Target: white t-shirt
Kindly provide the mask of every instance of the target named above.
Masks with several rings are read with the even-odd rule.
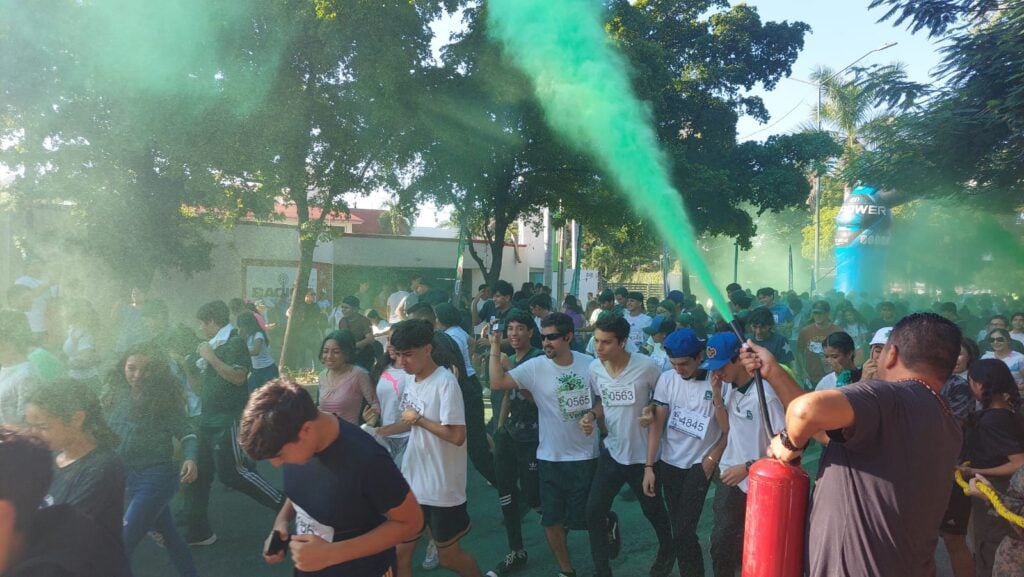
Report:
[[[24,419],[24,406],[28,391],[33,386],[39,383],[39,375],[29,360],[10,366],[0,367],[0,424],[20,424]]]
[[[645,343],[646,335],[642,329],[651,326],[653,318],[643,312],[635,316],[628,313],[624,316],[630,326],[629,340],[639,347]]]
[[[600,359],[591,361],[588,374],[588,382],[594,396],[600,397],[608,433],[604,443],[611,457],[620,464],[627,465],[646,463],[648,429],[640,426],[639,421],[643,408],[647,406],[661,373],[650,358],[639,354],[631,354],[628,364],[616,378],[612,378]]]
[[[467,378],[475,376],[476,372],[472,364],[472,360],[470,356],[468,344],[469,336],[464,329],[458,326],[452,326],[447,328],[444,332],[450,336],[456,342],[465,362],[467,374]]]
[[[662,373],[672,368],[671,363],[662,343],[655,342],[652,340],[648,340],[648,343],[651,347],[651,352],[650,357]]]
[[[515,381],[519,387],[531,393],[538,408],[539,438],[537,458],[545,461],[556,462],[580,461],[598,458],[599,435],[595,432],[588,436],[583,433],[578,422],[593,406],[593,394],[586,381],[592,357],[573,351],[573,362],[567,366],[561,366],[545,356],[535,358],[518,365],[508,373]]]
[[[1008,366],[1019,388],[1024,383],[1024,375],[1022,375],[1022,369],[1024,369],[1024,354],[1012,350],[1007,357],[998,359],[1002,361]],[[998,358],[991,350],[982,356],[982,359]]]
[[[33,298],[31,309],[25,313],[29,322],[30,328],[33,333],[39,333],[46,332],[47,328],[47,308],[50,295],[49,292],[45,292]],[[34,290],[44,285],[45,281],[25,275],[18,278],[14,284],[18,285],[22,285]]]
[[[820,391],[829,390],[837,388],[837,376],[835,372],[831,372],[824,376],[817,384],[814,391]]]
[[[743,393],[732,385],[723,384],[723,399],[729,414],[729,429],[727,445],[720,463],[721,473],[732,466],[760,459],[766,455],[765,450],[770,441],[764,430],[756,385],[752,381]],[[785,427],[785,412],[781,402],[766,379],[764,387],[773,432],[776,433]],[[747,492],[747,478],[738,485],[743,492]]]
[[[381,375],[376,386],[376,394],[381,408],[381,423],[386,426],[400,421],[402,411],[401,400],[411,376],[403,370],[389,365]],[[410,431],[391,436],[396,438],[409,437]]]
[[[269,344],[262,333],[256,333],[249,336],[246,343],[250,349],[256,346],[256,342],[260,340],[263,344],[258,355],[251,355],[252,370],[261,369],[269,367],[274,364],[274,360],[270,350]]]
[[[593,336],[591,336],[585,348],[586,354],[593,356],[595,355],[595,340]],[[637,345],[631,340],[627,339],[625,346],[625,351],[631,353],[639,353],[639,349]]]
[[[713,391],[709,380],[685,379],[673,370],[663,373],[657,383],[654,395],[654,401],[668,410],[661,450],[660,460],[675,467],[686,469],[701,463],[704,458],[721,436],[721,430],[717,421],[713,404]]]
[[[66,339],[63,344],[62,351],[69,362],[68,377],[78,380],[90,379],[99,377],[99,370],[97,365],[84,368],[71,368],[70,365],[76,361],[78,357],[87,351],[95,349],[92,336],[83,330],[73,326],[69,326]]]
[[[410,457],[403,460],[401,470],[416,498],[422,504],[439,507],[452,507],[466,503],[467,448],[465,443],[458,446],[443,440],[420,426],[414,426],[410,433],[406,453]],[[409,376],[399,409],[412,406],[425,418],[443,425],[465,425],[465,410],[460,388],[454,374],[442,367],[438,367],[430,376],[419,382]]]
[[[388,319],[389,323],[395,323],[402,320],[397,313],[397,310],[400,304],[409,293],[406,291],[396,291],[389,296],[387,300],[387,305],[390,312]]]

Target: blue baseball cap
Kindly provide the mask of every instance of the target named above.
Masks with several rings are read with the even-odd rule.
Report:
[[[647,335],[654,335],[667,330],[672,330],[675,328],[675,324],[670,317],[663,315],[656,315],[649,326],[642,329]],[[671,323],[671,327],[669,327],[669,323]]]
[[[705,359],[700,368],[706,370],[718,370],[726,365],[738,354],[741,344],[737,336],[731,332],[721,332],[713,335],[708,339],[707,346],[705,352]]]
[[[694,357],[702,351],[704,347],[704,342],[700,340],[692,329],[688,328],[682,328],[674,331],[667,336],[662,345],[667,354],[671,358],[675,358]]]

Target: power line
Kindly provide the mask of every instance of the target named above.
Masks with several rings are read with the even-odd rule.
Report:
[[[781,122],[791,114],[796,111],[799,107],[805,104],[807,98],[804,98],[792,109],[785,114],[774,122],[762,128],[740,138],[739,140],[745,140],[749,138],[754,135],[758,134],[771,128],[775,126]]]

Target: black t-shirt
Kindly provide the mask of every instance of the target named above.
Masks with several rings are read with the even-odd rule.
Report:
[[[248,399],[248,391],[245,384],[237,385],[222,378],[212,366],[208,365],[202,372],[202,391],[201,398],[203,410],[200,424],[208,426],[228,426],[239,418]],[[229,366],[240,367],[251,371],[251,358],[244,340],[238,336],[233,336],[215,349],[215,356]]]
[[[972,416],[967,434],[967,450],[966,457],[971,463],[973,469],[986,469],[1000,466],[1008,462],[1007,456],[1024,452],[1020,429],[1016,421],[1012,410],[1003,408],[993,408],[980,411]]]
[[[868,380],[838,389],[852,405],[855,422],[852,430],[829,431],[831,442],[823,451],[808,524],[808,576],[815,577],[858,576],[933,576],[935,572],[935,549],[942,517],[947,507],[962,436],[959,424],[939,395],[918,381],[891,382]]]
[[[516,441],[526,443],[539,443],[538,409],[534,402],[525,398],[523,391],[518,389],[514,389],[506,392],[509,398],[509,415],[504,425],[510,436]],[[518,364],[515,360],[515,353],[509,355],[509,360],[512,367],[544,354],[542,350],[532,347]]]
[[[123,506],[125,490],[125,477],[122,463],[112,450],[97,448],[64,468],[56,468],[46,501],[49,505],[69,505],[88,517],[120,542],[123,531]]]
[[[284,465],[284,492],[294,505],[318,523],[333,529],[333,542],[346,540],[367,533],[385,522],[387,512],[401,504],[409,493],[409,486],[385,449],[359,428],[339,418],[340,432],[338,438],[304,465]],[[395,548],[390,548],[380,553],[310,573],[296,570],[296,575],[307,575],[319,577],[360,577],[384,575],[395,563]]]
[[[68,505],[58,505],[41,509],[33,513],[33,519],[25,540],[28,549],[21,560],[5,573],[3,577],[131,577],[130,567],[122,549],[120,532],[116,537],[109,535],[107,531],[98,530],[95,522]]]

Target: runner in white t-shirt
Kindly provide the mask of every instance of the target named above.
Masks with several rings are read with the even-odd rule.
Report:
[[[650,495],[643,491],[644,466],[648,451],[648,436],[645,427],[649,419],[642,421],[661,372],[648,356],[626,352],[624,348],[630,333],[629,323],[620,316],[602,318],[595,326],[594,337],[598,358],[589,365],[588,382],[597,402],[593,411],[605,422],[607,433],[591,486],[587,506],[587,521],[595,573],[599,577],[612,577],[609,560],[617,556],[619,551],[608,547],[607,517],[615,518],[611,510],[614,499],[624,484],[628,484],[639,500],[642,511],[654,529],[658,542],[658,555],[650,571],[651,577],[666,577],[674,564],[671,542],[671,527],[660,492]]]
[[[645,495],[654,495],[660,484],[667,503],[672,527],[673,546],[681,577],[696,577],[704,574],[704,559],[697,533],[697,528],[711,479],[726,447],[729,421],[722,396],[720,380],[710,378],[708,372],[698,368],[704,357],[704,344],[692,329],[684,328],[673,331],[664,339],[663,346],[673,368],[661,375],[654,393],[655,414],[650,428],[644,482]]]
[[[570,347],[574,337],[574,325],[570,317],[562,313],[551,313],[542,322],[541,333],[545,358],[538,357],[518,365],[508,373],[502,368],[501,334],[489,334],[491,346],[489,361],[490,387],[494,390],[522,389],[531,393],[537,406],[540,438],[537,452],[543,525],[548,542],[564,577],[575,577],[566,540],[568,529],[586,529],[586,504],[598,456],[598,435],[592,434],[595,420],[594,397],[586,381],[592,359],[586,355],[572,351]],[[589,427],[590,435],[583,430],[584,426]]]
[[[643,347],[646,337],[643,329],[651,325],[652,319],[644,310],[644,298],[642,293],[638,292],[630,292],[627,297],[626,304],[626,312],[624,316],[630,327],[629,339],[638,347]]]
[[[457,379],[450,371],[436,365],[431,356],[434,331],[433,323],[423,320],[408,320],[394,325],[390,342],[395,353],[396,364],[414,378],[407,380],[401,403],[401,419],[411,430],[406,453],[414,458],[404,459],[401,467],[402,473],[423,509],[425,525],[437,545],[440,565],[464,577],[477,577],[480,573],[475,559],[461,547],[459,541],[471,528],[466,501],[466,473],[467,461],[465,416],[462,396]],[[400,544],[397,550],[399,575],[410,575],[417,538]]]
[[[739,360],[740,341],[732,332],[721,332],[709,338],[701,368],[712,372],[713,377],[729,384],[723,398],[729,417],[728,438],[726,447],[719,464],[720,482],[716,489],[714,504],[715,523],[711,538],[711,554],[715,575],[731,575],[740,569],[741,563],[747,494],[747,475],[753,462],[766,456],[766,449],[771,439],[766,433],[763,424],[757,388],[753,383],[754,379]],[[766,380],[764,386],[772,432],[777,432],[785,427],[785,408]]]

